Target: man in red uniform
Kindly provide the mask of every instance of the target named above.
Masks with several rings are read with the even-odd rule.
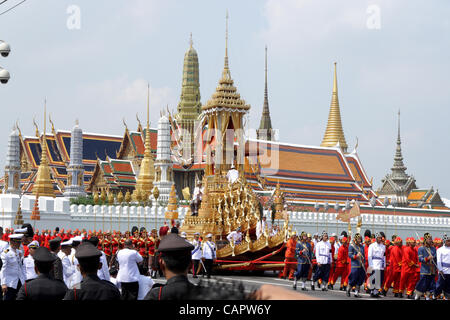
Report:
[[[368,270],[368,250],[371,243],[371,237],[366,236],[364,240],[364,248],[365,266],[365,270]],[[366,293],[370,293],[370,291],[368,287],[368,280],[370,276],[370,274],[368,273],[366,273],[366,279],[364,285],[364,286]],[[372,239],[372,240],[376,240],[374,239]]]
[[[291,262],[297,262],[297,261],[295,257],[295,251],[297,243],[298,238],[296,234],[292,234],[286,245],[285,258],[285,264],[283,272],[281,278],[286,279],[287,275],[289,278],[289,280],[293,280],[294,273],[296,270],[296,264]]]
[[[109,232],[106,232],[104,237],[102,243],[103,250],[105,254],[107,260],[108,266],[110,265],[112,250],[111,236]]]
[[[403,253],[402,266],[400,286],[400,297],[403,297],[403,292],[406,288],[406,292],[408,299],[413,299],[413,292],[415,287],[416,281],[415,282],[416,274],[416,269],[418,265],[418,257],[414,248],[415,244],[415,238],[406,238],[406,246],[403,247]]]
[[[394,246],[390,247],[389,259],[389,263],[390,271],[388,276],[386,279],[382,293],[386,296],[387,292],[393,283],[393,291],[395,297],[402,297],[402,293],[400,291],[400,283],[402,267],[403,248],[402,243],[402,239],[399,237],[397,237],[394,242]]]
[[[167,236],[167,234],[169,230],[169,226],[168,226],[166,221],[164,221],[164,224],[161,228],[160,226],[159,233],[159,237],[162,239],[166,234]]]
[[[388,282],[387,282],[390,278],[391,271],[390,256],[390,252],[392,248],[392,244],[391,243],[388,239],[384,239],[384,243],[386,248],[385,253],[386,264],[385,268],[384,277],[384,282],[382,287],[381,288],[381,294],[386,297],[387,292],[388,291],[384,289],[387,285],[387,288],[390,288],[392,282],[388,284]]]
[[[335,270],[336,266],[337,252],[335,252],[335,246],[334,246],[336,241],[335,237],[330,237],[330,239],[329,241],[331,245],[331,254],[332,258],[329,276],[329,280],[327,286],[328,284],[328,289],[334,290],[333,289],[333,284],[331,282],[334,275]]]
[[[342,244],[339,248],[337,254],[336,264],[336,268],[331,281],[331,284],[334,285],[339,276],[340,278],[341,276],[340,290],[346,290],[347,284],[346,279],[348,279],[348,246],[347,237],[343,237],[341,243],[342,241]]]

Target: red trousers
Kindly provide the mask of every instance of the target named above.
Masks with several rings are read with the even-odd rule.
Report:
[[[340,275],[341,278],[341,287],[343,286],[347,286],[348,282],[348,267],[346,266],[344,267],[336,267],[335,271],[331,280],[331,284],[333,284],[333,286]]]
[[[286,278],[289,271],[289,279],[293,278],[297,266],[296,263],[286,263],[284,267],[283,273],[282,276]],[[296,262],[298,261],[294,258],[285,258],[285,262]]]
[[[329,277],[328,285],[329,284],[330,284],[335,272],[335,264],[333,261],[330,268]]]
[[[406,294],[410,296],[413,292],[416,284],[416,272],[402,272],[401,274],[400,287],[400,293],[402,293],[406,288]]]
[[[400,290],[401,272],[394,272],[392,269],[391,271],[386,279],[384,286],[384,290],[387,291],[390,289],[393,282],[393,291],[394,293],[398,293],[402,292]]]

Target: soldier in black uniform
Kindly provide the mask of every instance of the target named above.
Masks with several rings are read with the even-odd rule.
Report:
[[[80,271],[84,279],[72,289],[68,290],[64,300],[120,300],[120,292],[114,284],[106,280],[102,280],[97,276],[97,272],[102,266],[100,259],[101,253],[95,246],[88,242],[80,243],[75,255],[79,263]]]
[[[63,267],[61,259],[57,256],[57,252],[58,253],[60,249],[61,240],[60,236],[55,238],[49,241],[49,246],[52,256],[53,254],[56,259],[55,259],[53,268],[50,274],[55,280],[58,280],[63,281]]]
[[[38,247],[33,256],[35,266],[35,270],[38,275],[38,277],[27,282],[20,288],[18,295],[17,300],[38,300],[42,301],[47,300],[62,300],[66,293],[67,289],[66,285],[61,281],[53,279],[50,275],[56,257],[45,247]]]
[[[189,294],[195,287],[187,278],[188,271],[192,265],[191,252],[194,248],[194,246],[176,233],[170,233],[161,240],[158,250],[161,255],[160,262],[160,266],[167,280],[166,285],[161,285],[155,284],[145,297],[144,300],[174,300],[189,299]]]

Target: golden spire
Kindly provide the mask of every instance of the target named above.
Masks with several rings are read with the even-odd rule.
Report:
[[[41,142],[41,150],[42,148],[40,164],[37,173],[37,177],[33,186],[32,193],[36,195],[43,196],[55,197],[53,186],[50,176],[50,169],[48,165],[47,154],[46,129],[46,99],[44,102],[44,127],[43,138]]]
[[[191,31],[190,36],[190,38],[189,43],[191,49],[193,46],[192,33]]]
[[[344,151],[342,152],[347,152],[347,148],[348,146],[346,142],[343,130],[340,112],[339,102],[338,97],[337,80],[336,61],[334,64],[334,76],[332,98],[331,102],[329,115],[326,130],[321,146],[326,147],[334,147],[337,145]]]
[[[226,26],[225,45],[225,53],[224,64],[224,68],[222,76],[223,79],[231,79],[228,60],[228,18],[229,18],[228,14],[228,10],[227,9],[226,16]]]
[[[133,194],[133,200],[138,200],[138,194],[150,194],[153,187],[154,173],[154,166],[152,157],[151,152],[151,147],[149,122],[149,100],[150,88],[148,83],[147,108],[147,125],[145,135],[145,146],[144,157],[141,162],[139,174]]]

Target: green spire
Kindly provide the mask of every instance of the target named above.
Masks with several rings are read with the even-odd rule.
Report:
[[[178,121],[190,120],[192,121],[197,119],[201,111],[200,93],[199,72],[198,56],[196,51],[193,47],[192,34],[190,35],[189,48],[184,57],[182,85],[182,90],[179,103],[177,109],[178,113],[176,117]]]

